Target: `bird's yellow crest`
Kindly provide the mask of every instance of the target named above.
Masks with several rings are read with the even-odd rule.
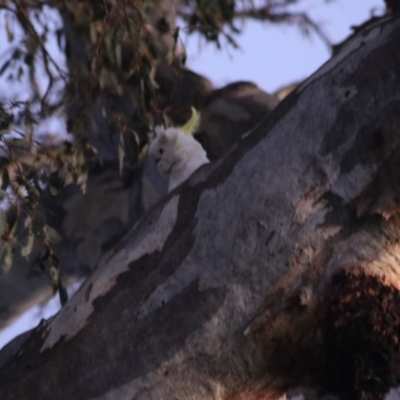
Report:
[[[200,115],[193,106],[191,107],[192,113],[192,114],[190,118],[180,129],[185,134],[190,136],[194,134],[198,128],[200,123]]]

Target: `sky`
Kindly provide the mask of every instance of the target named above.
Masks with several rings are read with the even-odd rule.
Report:
[[[218,87],[239,80],[251,80],[264,90],[271,93],[283,86],[306,78],[318,69],[330,56],[326,45],[314,34],[306,38],[297,28],[285,25],[275,26],[269,23],[247,22],[243,30],[243,34],[236,37],[241,49],[237,50],[221,51],[212,46],[205,47],[198,37],[190,37],[185,43],[188,56],[187,65],[193,70],[210,78],[214,85]],[[333,44],[343,41],[352,32],[350,27],[364,22],[369,18],[372,9],[382,14],[384,4],[383,0],[338,0],[334,1],[314,0],[303,0],[297,8],[300,11],[307,11],[323,29]]]
[[[45,303],[34,306],[21,315],[13,324],[7,327],[0,332],[0,349],[16,336],[33,328],[43,319],[48,319],[59,311],[60,307],[60,303],[58,295],[55,295]],[[84,281],[79,281],[72,285],[67,289],[68,291],[69,298],[71,298],[79,288]]]
[[[210,79],[216,87],[240,80],[251,81],[255,83],[264,90],[271,93],[283,86],[307,78],[329,59],[329,53],[324,43],[314,33],[309,37],[304,37],[298,29],[284,25],[280,26],[274,26],[257,22],[248,22],[243,28],[242,34],[236,38],[241,50],[228,49],[218,50],[212,45],[207,45],[195,36],[183,39],[188,57],[187,66],[196,72],[204,75]],[[351,26],[360,24],[368,19],[374,9],[378,14],[383,12],[383,0],[338,0],[334,1],[314,0],[304,0],[299,10],[308,12],[321,26],[325,31],[333,44],[340,42],[351,34]],[[19,334],[36,326],[42,318],[48,318],[59,310],[58,295],[45,305],[33,307],[18,319],[14,324],[0,332],[0,349],[10,340]],[[79,285],[70,288],[71,294],[76,291]],[[0,46],[3,39],[0,31]]]

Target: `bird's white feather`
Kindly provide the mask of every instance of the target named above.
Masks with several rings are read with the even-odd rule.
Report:
[[[156,160],[159,171],[164,175],[169,176],[169,184],[168,191],[171,191],[188,178],[196,170],[203,164],[209,163],[206,153],[201,144],[194,139],[193,136],[189,136],[184,133],[178,128],[170,128],[166,129],[162,127],[156,127],[155,130],[156,135],[149,148],[149,155]]]

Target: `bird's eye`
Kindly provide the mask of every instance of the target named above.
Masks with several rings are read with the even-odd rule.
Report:
[[[163,148],[160,148],[159,151],[160,154],[163,154]]]

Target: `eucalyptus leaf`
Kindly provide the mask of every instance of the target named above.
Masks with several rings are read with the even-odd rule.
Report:
[[[125,152],[125,146],[123,134],[120,134],[119,136],[118,149],[119,167],[119,173],[122,174],[124,160]]]
[[[6,231],[8,226],[5,212],[3,211],[5,210],[0,209],[0,236],[2,236],[5,231]]]
[[[3,171],[2,176],[2,181],[1,188],[2,190],[6,190],[9,185],[10,181],[8,170],[6,167]]]
[[[43,229],[44,229],[45,236],[47,240],[51,243],[56,243],[60,241],[61,240],[61,236],[57,233],[55,229],[51,228],[49,225],[45,225]]]
[[[59,192],[58,188],[57,188],[54,186],[50,185],[49,188],[51,195],[55,196],[59,194]]]
[[[58,284],[58,286],[59,299],[60,299],[61,306],[63,306],[67,303],[68,299],[69,298],[67,289],[60,274]]]
[[[58,268],[59,266],[59,261],[58,257],[53,254],[52,253],[49,257],[49,261],[51,262],[54,267]]]
[[[29,228],[30,227],[32,222],[32,218],[29,216],[28,216],[25,218],[24,225],[25,228]]]
[[[44,227],[46,221],[44,216],[42,214],[38,213],[34,215],[34,216],[31,223],[31,230],[34,235],[37,235]]]
[[[51,265],[50,272],[50,276],[53,282],[56,282],[54,283],[58,284],[59,276],[59,271],[56,267],[52,266]]]
[[[50,284],[53,290],[53,294],[57,294],[56,293],[58,289],[59,275],[59,271],[56,267],[52,266],[50,269],[49,273],[50,275]]]
[[[11,61],[10,59],[8,60],[4,63],[0,69],[0,76],[4,75],[3,74],[7,69],[10,65]]]
[[[28,194],[27,199],[30,203],[34,204],[38,202],[40,194],[39,192],[34,185],[27,185],[26,189],[27,189]]]
[[[4,273],[8,272],[12,264],[13,259],[13,255],[12,248],[10,245],[6,245],[5,247],[4,245],[3,252],[1,262],[1,267]]]
[[[39,265],[44,267],[44,262],[49,259],[50,253],[51,255],[50,249],[47,245],[45,248],[45,252],[44,253],[40,252],[36,260]]]
[[[11,238],[15,238],[17,234],[18,230],[19,224],[18,218],[15,218],[14,222],[11,226],[10,232],[9,235]]]
[[[14,33],[10,28],[9,14],[6,14],[5,22],[5,26],[7,37],[8,42],[12,42],[14,39]]]
[[[29,232],[27,236],[27,244],[23,247],[21,251],[21,255],[25,257],[28,257],[32,251],[34,243],[34,235],[31,233],[33,232]]]

